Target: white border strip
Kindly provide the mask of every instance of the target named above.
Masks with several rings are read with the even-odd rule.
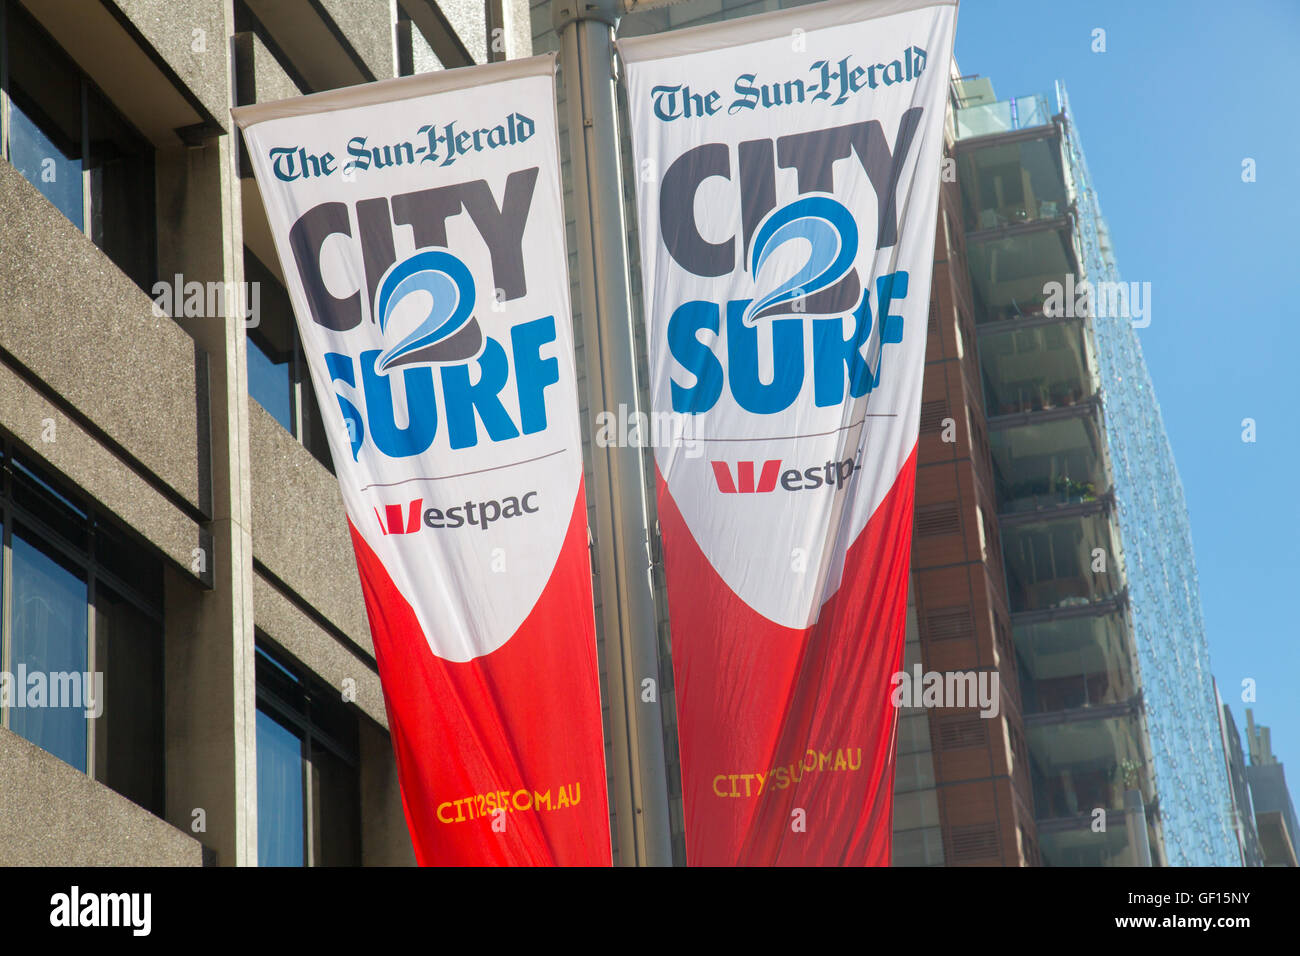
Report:
[[[770,12],[739,19],[707,24],[674,31],[616,40],[616,47],[625,64],[704,53],[788,35],[795,28],[810,30],[862,22],[920,9],[958,5],[958,0],[826,0],[821,3]]]

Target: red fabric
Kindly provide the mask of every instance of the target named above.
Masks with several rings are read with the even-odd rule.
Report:
[[[586,522],[585,492],[580,484],[566,538],[549,581],[535,607],[511,639],[491,654],[459,664],[434,657],[412,610],[364,539],[350,524],[395,751],[403,803],[418,862],[424,865],[610,865],[611,849]],[[507,791],[504,802],[513,808],[496,818],[505,832],[494,832],[492,807],[501,801],[496,792]],[[521,808],[549,789],[551,809]],[[557,808],[560,789],[571,806]],[[469,806],[451,802],[471,796]]]
[[[891,676],[900,669],[903,651],[915,477],[915,446],[890,491],[848,551],[840,588],[824,603],[817,623],[804,631],[778,625],[752,610],[723,582],[695,541],[660,474],[657,485],[669,599],[683,785],[687,857],[690,865],[888,865],[890,861],[893,775],[897,713],[891,702]],[[798,833],[799,809],[805,830]]]

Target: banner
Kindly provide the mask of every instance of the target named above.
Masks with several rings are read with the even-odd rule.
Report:
[[[956,3],[885,0],[875,3],[837,2],[620,42],[630,104],[653,411],[687,440],[656,448],[659,521],[663,535],[683,779],[687,858],[690,864],[889,864],[896,713],[889,699],[903,650],[919,415],[946,102]]]
[[[420,864],[609,864],[611,849],[554,98],[554,57],[542,57],[394,80],[236,110],[270,222],[346,506],[385,699],[407,820]]]

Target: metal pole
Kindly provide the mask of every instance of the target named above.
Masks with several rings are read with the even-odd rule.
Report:
[[[659,680],[656,621],[641,448],[613,445],[602,448],[592,443],[595,481],[589,492],[596,511],[595,549],[607,667],[614,776],[615,830],[621,863],[628,865],[672,865]],[[582,321],[591,413],[637,414],[639,407],[630,310],[622,179],[614,87],[612,33],[623,10],[619,0],[553,0],[553,22],[560,41],[577,232]],[[653,694],[642,693],[645,678],[653,680]]]

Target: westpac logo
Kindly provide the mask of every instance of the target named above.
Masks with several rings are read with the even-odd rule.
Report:
[[[510,174],[500,204],[484,180],[361,201],[353,206],[327,201],[303,214],[290,230],[290,242],[314,323],[335,332],[358,333],[358,351],[327,351],[323,358],[346,427],[354,461],[367,446],[388,458],[408,458],[426,452],[442,427],[453,450],[475,447],[482,441],[499,442],[546,430],[548,389],[559,382],[558,358],[542,354],[557,339],[554,314],[508,324],[504,304],[527,294],[522,241],[538,172],[535,167]],[[476,313],[476,281],[466,263],[446,247],[447,219],[466,211],[489,250],[496,287],[491,309],[498,326],[486,332]],[[397,261],[394,234],[398,225],[410,226],[419,249]],[[327,284],[321,259],[328,241],[336,262]],[[362,280],[350,294],[338,294],[340,282]]]
[[[850,458],[842,461],[828,461],[821,465],[804,468],[789,468],[783,471],[781,459],[763,461],[760,466],[756,461],[737,461],[734,466],[734,474],[731,463],[720,461],[710,461],[718,490],[725,494],[758,494],[774,492],[778,485],[787,492],[814,490],[823,487],[832,491],[843,490],[857,470],[861,468],[860,460]]]
[[[728,144],[708,144],[687,150],[665,171],[660,188],[660,223],[663,245],[676,264],[700,278],[729,277],[742,267],[754,291],[753,297],[725,302],[694,300],[677,305],[667,321],[666,344],[678,371],[670,385],[671,408],[679,414],[701,415],[711,410],[727,389],[740,409],[755,415],[778,414],[794,405],[811,373],[815,406],[834,407],[879,388],[888,345],[903,341],[903,318],[891,310],[908,294],[908,273],[901,270],[877,277],[874,290],[864,288],[854,264],[865,241],[852,214],[833,194],[836,167],[855,157],[876,193],[880,212],[874,238],[875,250],[894,246],[898,239],[896,192],[903,163],[920,127],[924,110],[916,107],[905,112],[891,144],[878,120],[740,144],[736,152],[742,234],[717,243],[706,239],[695,216],[696,194],[704,181],[716,177],[732,179],[732,152]],[[776,206],[776,168],[795,169],[801,196],[783,205]],[[771,352],[770,370],[760,368],[760,347]],[[811,337],[811,368],[805,360],[805,346]]]
[[[495,521],[535,514],[540,511],[537,491],[529,491],[519,496],[507,496],[502,500],[468,501],[448,507],[425,507],[425,498],[416,498],[405,504],[386,504],[382,513],[375,507],[375,512],[381,532],[385,535],[413,534],[424,528],[453,530],[463,528],[476,527],[484,531]]]

